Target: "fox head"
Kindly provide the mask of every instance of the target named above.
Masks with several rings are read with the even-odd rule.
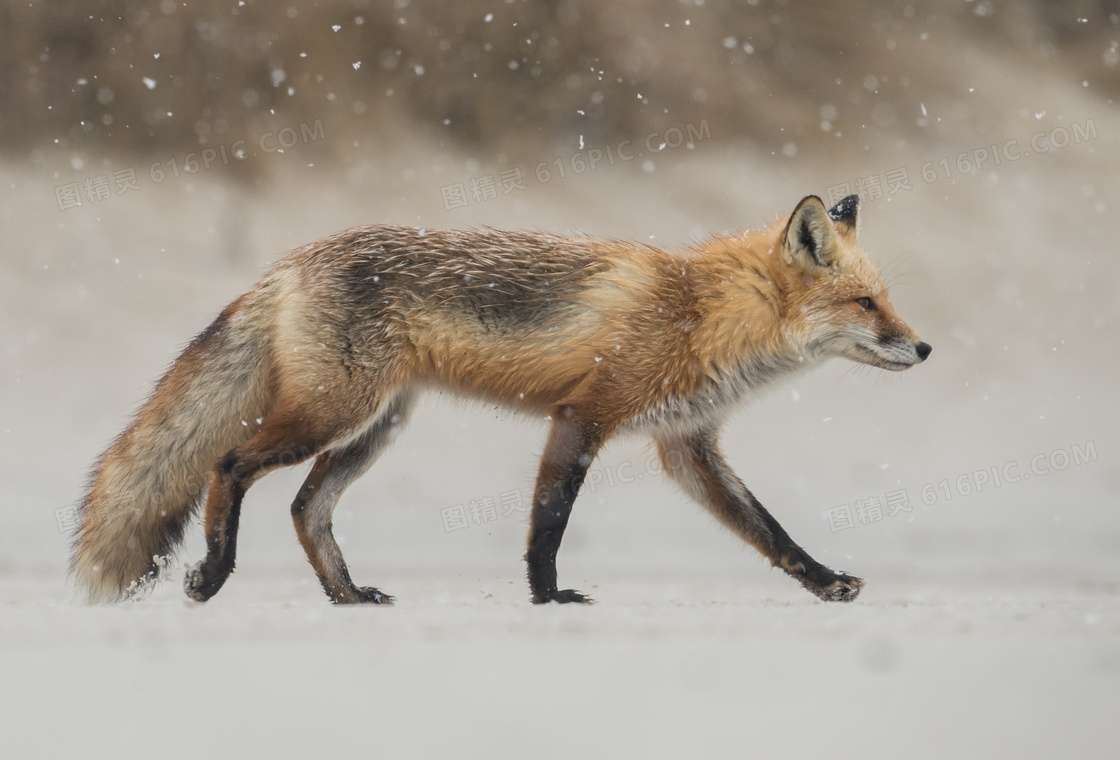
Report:
[[[789,333],[810,350],[829,356],[845,357],[857,362],[894,371],[904,370],[925,360],[932,350],[895,312],[879,271],[858,244],[858,195],[850,195],[828,210],[818,196],[807,196],[796,207],[782,234],[782,257],[792,273],[786,308],[786,322]]]

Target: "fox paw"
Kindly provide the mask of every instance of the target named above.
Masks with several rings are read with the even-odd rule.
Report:
[[[840,572],[836,572],[834,578],[829,582],[821,584],[812,584],[806,583],[805,587],[819,598],[825,601],[836,602],[850,602],[856,599],[865,583],[863,579]]]
[[[323,589],[333,604],[338,605],[373,604],[382,605],[393,605],[394,597],[373,587],[358,587],[351,583],[348,578],[337,583],[330,583],[320,578]]]
[[[384,593],[373,587],[355,587],[347,598],[339,600],[334,600],[336,604],[375,604],[388,606],[393,604],[396,599],[392,596]]]
[[[184,591],[188,597],[197,602],[205,602],[212,596],[214,592],[207,592],[205,580],[202,571],[202,562],[186,566],[186,573],[184,579]]]
[[[232,562],[224,565],[219,565],[217,570],[207,567],[207,561],[202,562],[187,566],[184,581],[184,590],[188,597],[197,602],[205,602],[215,595],[223,586],[233,569]]]
[[[534,592],[533,599],[533,603],[538,604],[542,604],[554,601],[562,604],[566,603],[593,604],[594,600],[587,596],[572,589],[558,590],[555,589],[541,593]]]

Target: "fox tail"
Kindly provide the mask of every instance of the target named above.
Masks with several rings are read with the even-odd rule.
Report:
[[[91,601],[115,601],[132,595],[157,577],[166,557],[178,547],[189,521],[201,504],[211,473],[220,457],[252,436],[256,420],[269,413],[267,331],[253,315],[261,310],[243,299],[231,305],[182,352],[128,426],[100,458],[91,475],[88,490],[80,506],[80,525],[74,537],[70,566],[71,576]]]

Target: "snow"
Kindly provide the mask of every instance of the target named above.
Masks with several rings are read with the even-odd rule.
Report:
[[[149,181],[145,161],[90,155],[48,134],[41,163],[4,159],[0,214],[6,245],[0,261],[0,483],[0,675],[0,724],[6,756],[89,757],[240,755],[275,758],[367,754],[389,757],[1106,757],[1120,743],[1120,532],[1117,400],[1120,261],[1115,258],[1119,117],[1093,90],[1008,68],[1001,88],[967,65],[984,100],[1016,100],[994,120],[981,113],[956,137],[932,122],[923,141],[867,140],[868,149],[821,153],[817,127],[851,118],[850,86],[804,101],[805,128],[759,146],[719,134],[648,163],[620,162],[456,210],[443,209],[440,186],[508,168],[484,148],[437,144],[416,124],[392,123],[351,150],[341,171],[299,147],[258,164],[252,185],[219,164],[186,180]],[[68,509],[80,497],[89,468],[175,354],[281,252],[354,224],[388,221],[438,228],[488,225],[687,244],[706,233],[763,225],[811,192],[904,166],[914,187],[863,204],[861,240],[886,269],[895,308],[935,349],[928,364],[894,375],[835,360],[750,403],[726,424],[722,448],[744,482],[799,543],[826,565],[867,579],[862,596],[849,606],[820,603],[738,541],[659,475],[643,442],[620,439],[591,464],[595,484],[577,501],[559,558],[561,582],[595,597],[591,608],[529,605],[522,561],[527,519],[522,511],[446,532],[440,510],[531,488],[547,422],[429,395],[386,455],[344,495],[334,523],[354,578],[396,595],[394,607],[353,609],[328,605],[294,536],[289,509],[307,468],[271,474],[249,492],[242,517],[237,572],[209,604],[187,603],[180,587],[184,563],[200,561],[206,548],[197,524],[160,584],[140,602],[88,608],[65,587]],[[921,165],[1052,128],[1094,117],[1099,139],[1001,165],[998,187],[979,174],[922,182]],[[59,212],[54,186],[135,168],[142,189]],[[907,113],[952,111],[939,93],[916,93]],[[571,151],[573,130],[533,156],[542,161]],[[853,524],[833,531],[829,511],[849,507]],[[328,132],[331,150],[348,151],[353,138]],[[890,515],[890,493],[907,493],[908,508]],[[723,33],[703,43],[722,54]]]
[[[53,513],[78,498],[89,462],[123,426],[144,384],[156,378],[169,355],[251,282],[272,252],[364,219],[377,186],[321,204],[284,191],[295,178],[281,178],[270,195],[240,209],[259,260],[232,266],[223,259],[221,236],[198,223],[218,211],[202,199],[223,185],[213,172],[190,197],[167,185],[103,210],[96,238],[86,217],[70,216],[64,230],[12,221],[57,218],[17,168],[2,201],[13,250],[54,266],[38,275],[9,257],[0,284],[0,311],[10,331],[0,470],[8,489],[0,561],[0,673],[6,742],[20,754],[106,756],[152,751],[173,759],[221,747],[279,758],[366,750],[389,756],[506,755],[543,745],[534,756],[735,756],[747,745],[758,756],[905,757],[1100,755],[1115,739],[1113,714],[1120,701],[1120,603],[1117,596],[1114,400],[1117,353],[1096,348],[1109,331],[1073,330],[1058,360],[1015,305],[965,304],[952,295],[967,281],[998,289],[1008,270],[967,267],[1000,231],[1018,229],[1011,251],[1019,297],[1056,327],[1083,323],[1080,314],[1107,314],[1118,265],[1096,255],[1083,302],[1055,303],[1049,294],[1053,233],[1031,202],[1078,220],[1080,194],[1050,194],[1060,168],[1006,209],[965,186],[968,203],[931,193],[865,212],[862,235],[885,262],[908,250],[907,279],[891,293],[896,307],[936,348],[930,362],[902,376],[855,372],[839,361],[799,377],[795,404],[786,393],[769,394],[728,423],[724,448],[746,482],[797,540],[822,561],[868,580],[859,600],[843,607],[817,602],[644,466],[650,451],[632,440],[613,444],[591,469],[644,474],[640,481],[600,485],[579,500],[559,558],[561,581],[597,598],[595,607],[537,607],[528,603],[522,562],[526,524],[522,513],[446,534],[439,509],[530,486],[545,429],[431,397],[392,450],[344,496],[335,523],[354,577],[397,596],[390,609],[341,609],[328,606],[294,538],[287,510],[305,471],[278,472],[252,488],[242,517],[238,569],[211,603],[191,605],[179,590],[183,562],[200,560],[204,549],[197,526],[167,580],[140,602],[92,609],[72,600],[63,580],[67,541]],[[706,195],[684,191],[667,201],[635,181],[604,169],[586,201],[541,186],[530,200],[539,227],[560,230],[574,219],[600,234],[674,240],[674,213],[720,227]],[[1095,440],[1099,461],[944,502],[938,483],[1013,460],[1025,471],[1033,454]],[[832,533],[822,510],[907,487],[913,511]],[[381,195],[390,217],[421,209],[427,227],[462,223],[440,213],[432,186]],[[731,185],[736,162],[697,151],[697,181]],[[983,221],[957,249],[945,247],[943,223],[964,213]],[[729,200],[720,218],[746,224],[767,218]],[[552,731],[540,745],[541,715],[560,715],[579,731]],[[804,190],[792,183],[749,204],[760,209]],[[631,197],[641,218],[616,217],[609,197]],[[489,224],[521,227],[512,210],[495,205]],[[976,345],[952,345],[953,324],[967,325]],[[841,724],[838,730],[804,730],[806,715]],[[1048,387],[1046,420],[1028,413]],[[920,490],[928,482],[941,500],[927,507]],[[143,260],[147,277],[138,285],[131,260]],[[69,300],[79,282],[89,297]]]

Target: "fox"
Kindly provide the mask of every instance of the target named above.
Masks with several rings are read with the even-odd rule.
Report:
[[[384,224],[354,227],[299,248],[279,259],[252,290],[238,298],[184,348],[131,422],[95,463],[80,509],[69,569],[91,601],[125,600],[159,575],[200,508],[206,544],[205,559],[187,567],[183,587],[189,599],[204,603],[220,590],[234,570],[241,500],[256,481],[278,468],[313,462],[290,508],[296,535],[328,599],[335,604],[391,604],[394,597],[374,587],[355,585],[332,530],[332,514],[347,487],[370,468],[400,432],[420,394],[433,389],[495,403],[550,423],[532,497],[525,560],[532,603],[589,603],[589,596],[558,584],[557,553],[588,467],[606,443],[619,434],[640,433],[651,438],[668,478],[747,544],[821,600],[851,602],[865,581],[820,564],[795,542],[731,469],[718,442],[724,420],[738,404],[768,386],[833,356],[896,372],[925,361],[933,350],[895,312],[881,275],[859,243],[859,196],[851,195],[828,209],[819,197],[809,194],[789,214],[760,229],[713,236],[676,249],[592,237],[494,229],[438,230]]]

